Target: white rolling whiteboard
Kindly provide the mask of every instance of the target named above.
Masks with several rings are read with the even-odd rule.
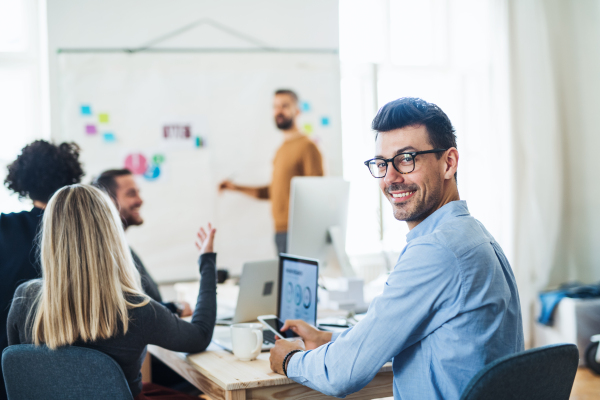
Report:
[[[129,241],[159,282],[197,278],[196,252],[193,242],[197,228],[211,220],[217,227],[218,265],[238,274],[243,262],[273,258],[276,254],[273,242],[273,225],[269,202],[256,200],[237,193],[217,194],[217,184],[228,177],[241,184],[260,185],[270,182],[274,154],[283,139],[274,125],[272,115],[272,95],[277,88],[291,88],[299,93],[303,111],[299,124],[318,145],[324,155],[326,175],[342,175],[340,112],[339,62],[336,54],[205,53],[59,54],[61,132],[54,132],[55,141],[72,140],[81,146],[87,183],[102,170],[122,167],[126,164],[136,170],[145,203],[141,211],[146,221],[143,226],[130,228],[127,233]]]

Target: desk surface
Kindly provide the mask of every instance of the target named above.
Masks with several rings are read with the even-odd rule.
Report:
[[[158,358],[213,399],[234,399],[238,400],[253,399],[310,399],[315,400],[332,398],[302,385],[298,384],[284,376],[271,371],[269,360],[270,352],[262,352],[257,359],[249,362],[240,361],[231,353],[212,343],[205,352],[190,355],[174,352],[155,346],[148,346],[149,353]],[[387,362],[373,380],[364,389],[347,397],[347,399],[367,399],[382,398],[392,396],[392,385],[393,379],[392,364]],[[235,303],[237,299],[237,287],[231,287],[227,285],[219,285],[218,294],[218,302],[228,306]],[[198,290],[196,285],[185,285],[178,285],[179,300],[192,300],[191,293]],[[319,310],[320,316],[329,315],[325,310]],[[231,328],[217,326],[215,330],[226,330]]]
[[[271,371],[269,361],[269,352],[262,353],[256,360],[247,362],[237,360],[234,355],[211,343],[207,350],[201,353],[187,355],[183,353],[174,352],[155,346],[148,346],[149,352],[169,366],[195,386],[214,399],[304,399],[309,398],[314,400],[331,398],[302,385],[298,384],[284,376]],[[367,399],[380,398],[392,396],[392,386],[393,376],[391,363],[386,363],[370,384],[362,390],[348,397],[350,399]]]

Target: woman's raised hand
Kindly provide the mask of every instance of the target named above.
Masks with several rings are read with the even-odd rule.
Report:
[[[206,231],[202,226],[197,234],[197,238],[195,242],[196,246],[200,252],[200,255],[214,252],[213,248],[213,244],[214,238],[216,231],[212,226],[210,222]]]

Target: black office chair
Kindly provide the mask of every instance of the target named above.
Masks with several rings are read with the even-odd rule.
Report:
[[[461,396],[461,400],[539,400],[568,400],[577,370],[579,355],[577,347],[573,344],[558,344],[533,349],[501,358],[484,367],[469,383]]]
[[[71,346],[50,350],[45,346],[23,345],[14,345],[6,348],[2,354],[2,368],[9,400],[28,400],[32,399],[55,400],[103,400],[107,399],[118,400],[134,400],[121,368],[111,357],[101,352],[86,348]]]

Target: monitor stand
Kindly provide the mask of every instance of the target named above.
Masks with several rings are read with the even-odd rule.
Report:
[[[356,277],[356,274],[351,264],[345,249],[345,242],[344,237],[341,230],[339,226],[331,226],[328,230],[328,241],[332,244],[338,264],[343,277]]]

